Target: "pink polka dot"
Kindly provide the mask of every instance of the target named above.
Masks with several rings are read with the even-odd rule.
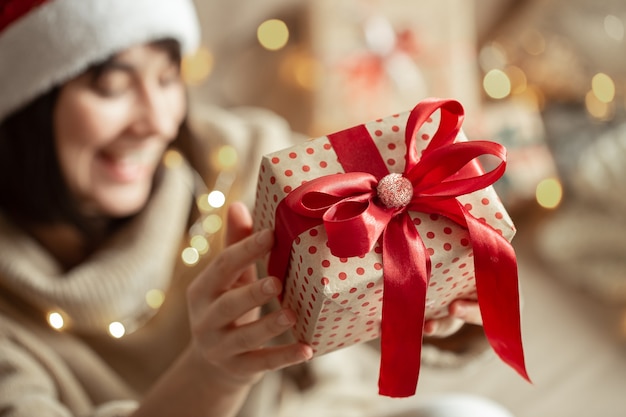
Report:
[[[318,234],[318,230],[316,229],[310,229],[309,231],[309,235],[313,237],[317,236]]]
[[[483,198],[482,200],[481,198],[481,203],[484,205],[488,205],[489,203],[489,199],[485,198]]]
[[[280,161],[281,160],[277,157],[273,157],[271,160],[272,163],[274,164],[278,164]]]
[[[427,253],[430,255],[428,256],[433,256],[435,252],[433,248],[427,248]]]
[[[495,218],[500,220],[503,219],[503,214],[500,212],[496,212],[495,214]]]
[[[471,211],[473,207],[472,204],[468,203],[467,202],[464,206],[465,209],[469,211]]]
[[[375,263],[374,265],[374,269],[377,270],[381,270],[383,267],[381,263]]]
[[[322,266],[327,268],[328,267],[330,266],[330,261],[328,260],[323,260],[322,262]]]
[[[426,238],[433,239],[435,236],[434,232],[430,231],[428,232],[427,232],[426,236],[428,237]]]
[[[440,262],[436,264],[435,267],[436,268],[441,268],[443,265],[444,264]]]
[[[315,254],[317,251],[317,247],[315,246],[311,246],[308,248],[308,252],[311,254]]]
[[[445,227],[443,230],[445,234],[450,234],[452,233],[452,229],[449,227]]]
[[[371,282],[367,284],[366,288],[370,289],[374,287],[375,285],[375,283]]]
[[[293,173],[292,170],[285,170],[284,173],[285,176],[290,177],[294,174]]]
[[[365,273],[365,269],[361,267],[359,267],[356,269],[356,273],[359,275],[363,275]]]
[[[307,154],[312,154],[314,153],[314,149],[309,147],[309,148],[306,149]]]
[[[355,293],[357,290],[358,289],[354,287],[350,289],[349,292],[351,293]]]
[[[307,165],[303,165],[302,167],[302,171],[304,172],[308,172],[310,171],[310,167]]]
[[[329,150],[333,148],[332,147],[331,144],[327,143],[326,142],[323,146],[323,147],[325,150]]]
[[[319,165],[322,168],[326,168],[328,164],[327,163],[326,161],[321,161],[320,160]]]
[[[427,134],[422,134],[421,136],[422,140],[429,140],[430,138],[431,137]]]
[[[390,157],[387,161],[387,164],[391,166],[394,166],[396,163],[395,159],[391,158]]]
[[[396,144],[392,143],[390,143],[387,145],[388,149],[393,150],[397,149],[396,148]]]
[[[344,280],[347,279],[347,274],[344,272],[340,272],[338,275],[338,276],[340,280]]]
[[[379,137],[383,135],[383,132],[380,130],[375,130],[374,134]]]
[[[415,218],[414,217],[413,222],[416,225],[420,225],[421,223],[421,219],[419,218]]]
[[[467,247],[469,244],[469,239],[465,238],[463,238],[460,240],[460,244],[464,247]]]
[[[440,215],[432,213],[434,214],[430,214],[429,216],[431,220],[436,221],[439,219],[439,216]]]
[[[270,182],[271,184],[275,184],[276,182],[276,178],[273,176],[270,177]]]
[[[314,268],[308,267],[307,269],[307,273],[309,276],[313,275],[314,270],[312,269]],[[305,279],[306,281],[306,276]]]
[[[449,243],[445,243],[443,246],[444,250],[449,251],[452,249],[452,245]]]
[[[391,128],[391,129],[393,132],[397,132],[400,131],[400,127],[396,125],[393,125]]]

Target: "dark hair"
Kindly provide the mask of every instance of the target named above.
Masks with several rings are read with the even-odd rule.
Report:
[[[59,164],[55,146],[53,122],[53,114],[60,88],[55,87],[0,122],[0,209],[16,221],[26,224],[39,224],[70,223],[87,235],[91,232],[91,221],[81,214],[66,185]],[[179,42],[172,40],[163,40],[152,44],[167,51],[175,62],[181,62]],[[179,146],[185,155],[194,155],[189,131],[185,122],[175,143],[183,141]],[[96,79],[105,70],[111,59],[91,66],[87,71]]]

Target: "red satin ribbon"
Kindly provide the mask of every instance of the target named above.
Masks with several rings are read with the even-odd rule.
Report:
[[[478,300],[486,335],[494,351],[508,364],[527,380],[521,336],[517,267],[515,253],[509,242],[490,226],[471,215],[456,197],[486,188],[503,175],[506,164],[506,151],[500,144],[484,141],[454,142],[463,121],[464,112],[460,103],[451,100],[429,99],[419,103],[409,115],[405,133],[406,148],[404,176],[413,185],[413,196],[407,207],[387,208],[378,201],[376,189],[379,180],[389,173],[376,147],[364,126],[358,126],[328,136],[346,173],[326,176],[310,181],[295,189],[279,203],[276,212],[276,244],[269,259],[269,274],[285,278],[293,240],[304,231],[323,223],[328,237],[328,245],[333,255],[339,257],[359,256],[370,252],[378,240],[382,238],[384,287],[382,309],[379,394],[393,397],[406,397],[415,394],[419,373],[426,297],[431,265],[425,246],[407,211],[433,213],[447,217],[467,229],[472,244]],[[414,143],[417,131],[436,110],[441,110],[441,120],[437,131],[420,157]],[[497,168],[485,173],[477,166],[477,157],[488,154],[501,160]]]

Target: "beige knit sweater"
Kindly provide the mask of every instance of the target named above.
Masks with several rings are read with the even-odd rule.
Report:
[[[188,334],[184,290],[210,256],[193,268],[180,262],[180,252],[186,244],[188,219],[193,198],[194,177],[186,163],[167,169],[146,210],[107,241],[88,261],[66,273],[44,249],[0,215],[0,415],[4,417],[122,417],[131,414],[142,395],[175,358],[188,341]],[[328,417],[351,415],[387,410],[391,405],[376,393],[377,351],[365,344],[317,358],[310,363],[311,372],[321,382],[312,389],[301,392],[278,373],[271,374],[258,386],[241,415],[246,416],[289,416],[295,411]],[[240,165],[238,195],[251,206],[260,155],[289,145],[294,139],[285,122],[268,112],[252,109],[241,109],[234,113],[203,107],[191,116],[192,128],[212,141],[230,144],[238,150]],[[151,289],[165,292],[164,302],[157,310],[146,304],[146,295]],[[110,336],[107,328],[111,322],[121,322],[130,332],[118,340]],[[56,330],[48,324],[47,317],[50,312],[60,313],[66,322],[63,330]],[[456,361],[447,355],[442,357],[446,361]],[[425,355],[432,356],[426,348]]]

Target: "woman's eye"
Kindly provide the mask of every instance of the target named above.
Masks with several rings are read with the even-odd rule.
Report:
[[[131,82],[131,78],[130,75],[122,71],[114,70],[103,74],[99,77],[95,84],[96,89],[99,94],[105,97],[114,97],[123,94],[128,88]]]
[[[167,86],[173,83],[177,83],[180,79],[180,69],[178,65],[172,65],[162,72],[161,76],[159,78],[160,84],[163,86]]]

